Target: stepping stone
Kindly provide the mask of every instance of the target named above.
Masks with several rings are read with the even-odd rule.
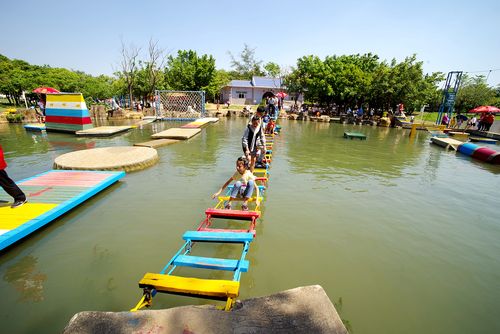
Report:
[[[125,146],[119,147],[107,147],[76,151],[64,154],[56,158],[54,162],[54,169],[81,170],[119,170],[128,172],[132,171],[141,170],[151,166],[157,163],[159,159],[157,152],[154,148]]]

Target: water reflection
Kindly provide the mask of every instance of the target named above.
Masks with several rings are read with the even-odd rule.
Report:
[[[44,300],[44,283],[47,279],[47,275],[40,272],[37,268],[37,259],[32,256],[26,256],[21,259],[15,264],[7,268],[7,269],[3,277],[3,280],[13,285],[16,290],[20,293],[19,302],[39,302]]]

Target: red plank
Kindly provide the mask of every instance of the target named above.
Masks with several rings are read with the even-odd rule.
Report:
[[[46,116],[46,122],[52,123],[69,124],[78,124],[76,125],[92,124],[90,117],[79,117],[59,116]]]
[[[96,185],[104,180],[112,174],[104,173],[88,173],[72,172],[52,172],[43,175],[39,177],[22,182],[21,185],[48,186],[64,186],[87,187],[91,187]]]

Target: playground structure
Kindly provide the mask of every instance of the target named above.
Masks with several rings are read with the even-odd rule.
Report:
[[[155,93],[155,102],[156,118],[164,120],[195,121],[194,120],[205,117],[205,91],[183,91],[161,90],[157,90]]]
[[[438,112],[438,116],[435,124],[441,124],[442,118],[444,114],[447,114],[451,120],[451,115],[453,111],[455,100],[460,84],[463,72],[461,71],[453,71],[449,72],[444,86],[442,100]]]
[[[76,133],[77,131],[86,130],[93,128],[92,121],[84,99],[82,93],[53,93],[55,94],[46,93],[46,131],[58,131]]]
[[[139,302],[131,311],[136,311],[142,308],[151,306],[153,297],[159,292],[226,301],[223,309],[229,312],[239,294],[241,273],[248,272],[250,263],[246,258],[251,243],[255,237],[257,220],[261,215],[260,205],[266,190],[269,173],[268,169],[271,163],[274,141],[274,134],[266,136],[266,150],[262,168],[256,168],[254,172],[258,189],[248,201],[251,206],[249,211],[225,209],[226,202],[230,199],[229,195],[233,186],[229,186],[225,195],[219,196],[217,204],[212,208],[205,209],[205,217],[196,230],[185,232],[183,236],[184,243],[181,247],[159,273],[146,273],[139,283],[139,287],[143,289],[143,295]],[[192,254],[194,249],[202,248],[207,243],[214,243],[228,247],[232,245],[241,247],[241,252],[239,258],[233,259],[197,256]],[[232,272],[232,279],[212,279],[174,275],[174,271],[186,272],[178,269],[183,267],[222,271],[221,275],[225,272]],[[248,226],[238,229],[213,227],[221,224],[221,219],[223,224],[232,225],[235,221],[239,224],[247,222]],[[208,275],[213,278],[213,273]]]

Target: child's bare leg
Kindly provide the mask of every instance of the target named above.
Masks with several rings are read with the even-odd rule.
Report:
[[[251,157],[250,164],[250,171],[253,173],[255,167],[256,159],[256,155],[252,155]]]

